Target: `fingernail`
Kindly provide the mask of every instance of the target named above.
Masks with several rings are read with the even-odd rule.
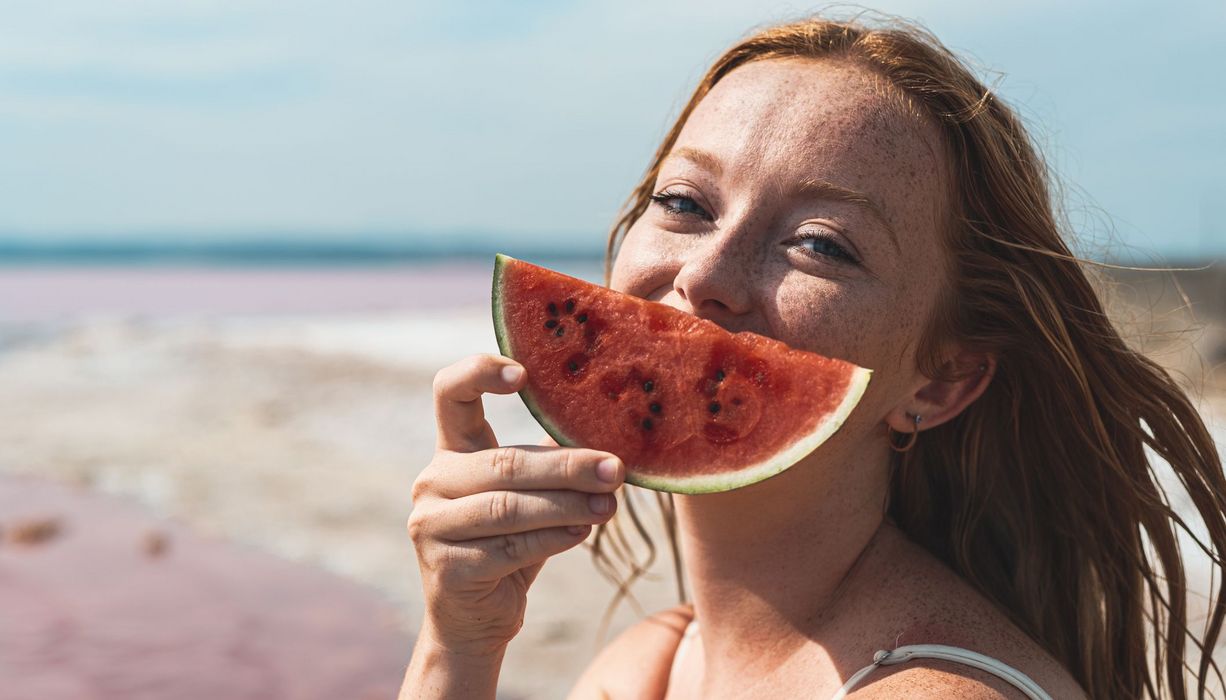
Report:
[[[612,483],[616,481],[618,473],[619,464],[617,459],[613,458],[606,458],[597,465],[596,472],[598,479],[607,483]]]
[[[578,536],[579,535],[584,534],[589,530],[588,526],[583,526],[573,525],[566,528],[570,534]]]
[[[511,365],[509,365],[502,368],[501,373],[501,377],[506,383],[511,384],[518,382],[523,375],[524,371],[522,367]]]
[[[593,513],[601,515],[607,514],[610,510],[611,506],[611,497],[603,494],[597,494],[589,496],[589,506]]]

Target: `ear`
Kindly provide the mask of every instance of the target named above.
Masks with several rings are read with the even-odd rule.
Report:
[[[990,382],[996,367],[996,357],[988,353],[961,351],[944,364],[942,374],[954,378],[948,381],[939,379],[923,381],[909,398],[887,414],[886,421],[889,427],[898,433],[910,433],[916,430],[916,416],[920,417],[919,430],[935,427],[956,417],[985,391]]]

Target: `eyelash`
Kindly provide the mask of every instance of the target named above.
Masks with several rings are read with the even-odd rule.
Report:
[[[856,266],[860,265],[860,261],[842,246],[838,244],[832,235],[815,231],[800,232],[789,241],[804,249],[804,254],[812,257],[817,256]],[[659,193],[651,195],[651,201],[662,208],[671,215],[680,216],[697,216],[705,221],[711,221],[711,216],[698,205],[693,198],[681,193],[669,190],[665,190]],[[799,244],[808,240],[822,241],[832,249],[828,252],[824,253],[806,248]],[[698,211],[688,211],[669,203],[673,200],[683,200],[690,203]]]
[[[703,221],[711,221],[711,216],[701,208],[693,198],[681,193],[669,190],[665,190],[659,193],[651,195],[650,199],[656,204],[662,207],[670,214],[681,216],[699,216]],[[672,200],[683,200],[691,203],[699,211],[686,211],[668,203]]]
[[[791,242],[803,248],[805,254],[811,256],[820,256],[855,266],[859,266],[861,262],[842,246],[838,244],[832,235],[824,232],[808,231],[810,232],[800,232],[792,238]],[[808,240],[818,241],[826,244],[832,249],[828,252],[823,253],[798,245]]]

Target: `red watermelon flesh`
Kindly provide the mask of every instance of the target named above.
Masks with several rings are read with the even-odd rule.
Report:
[[[791,348],[776,340],[749,332],[734,333],[672,307],[631,296],[501,255],[496,258],[493,291],[493,316],[500,350],[526,367],[528,380],[520,396],[547,432],[561,445],[586,447],[615,453],[627,464],[627,482],[664,491],[694,493],[722,491],[754,483],[778,473],[802,459],[835,432],[862,396],[872,372],[850,363]]]

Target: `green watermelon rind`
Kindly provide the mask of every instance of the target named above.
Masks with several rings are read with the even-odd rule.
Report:
[[[835,410],[828,414],[807,434],[760,462],[725,473],[690,476],[656,476],[644,475],[634,471],[634,465],[627,465],[626,483],[654,490],[685,494],[701,494],[722,492],[750,485],[772,477],[790,468],[814,451],[837,431],[858,404],[871,379],[872,370],[854,366],[843,399]],[[496,338],[501,353],[511,359],[516,359],[510,346],[510,334],[505,324],[501,290],[504,269],[516,259],[496,253],[491,299]],[[577,447],[575,442],[553,423],[526,386],[519,394],[528,410],[542,427],[561,447]]]

